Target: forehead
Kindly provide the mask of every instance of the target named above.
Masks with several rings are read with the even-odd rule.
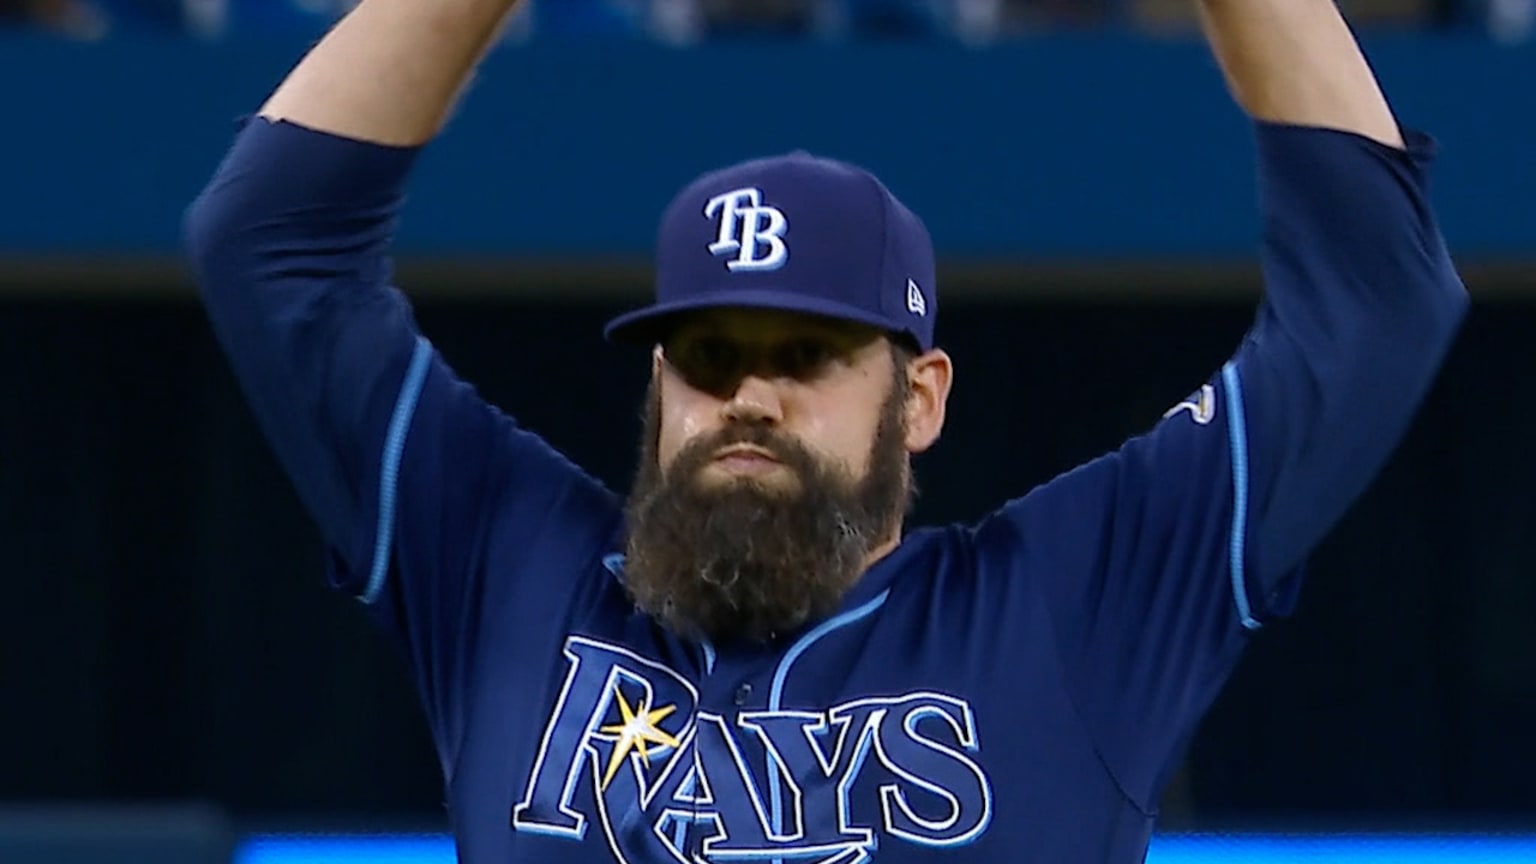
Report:
[[[816,315],[778,310],[731,307],[707,309],[686,313],[678,319],[670,334],[673,339],[705,335],[747,342],[768,342],[811,337],[862,345],[880,336],[879,329],[858,323]]]

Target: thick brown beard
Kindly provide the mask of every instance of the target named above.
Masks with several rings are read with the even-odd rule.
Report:
[[[664,473],[658,466],[658,396],[653,385],[646,401],[639,468],[627,505],[627,543],[624,582],[635,604],[665,627],[686,638],[763,643],[831,614],[862,572],[870,551],[897,533],[913,494],[905,435],[906,386],[893,387],[885,403],[863,478],[854,478],[840,465],[820,458],[797,441],[763,424],[731,426],[687,444]],[[767,448],[798,481],[789,491],[769,490],[744,477],[711,488],[700,485],[700,472],[723,446],[744,442]]]

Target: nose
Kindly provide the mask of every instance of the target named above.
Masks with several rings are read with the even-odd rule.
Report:
[[[778,424],[783,418],[783,406],[777,386],[767,379],[752,374],[742,379],[734,392],[722,405],[722,418],[728,422],[738,423]]]

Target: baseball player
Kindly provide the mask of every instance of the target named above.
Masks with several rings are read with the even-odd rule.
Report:
[[[939,439],[954,368],[933,337],[937,303],[933,248],[920,220],[865,171],[802,153],[758,158],[699,176],[663,211],[655,255],[655,303],[613,321],[607,335],[653,347],[638,470],[628,497],[607,490],[465,384],[421,333],[392,281],[388,250],[406,178],[510,9],[510,0],[363,0],[294,70],[248,123],[188,217],[188,244],[212,324],[272,445],[325,537],[334,585],[357,594],[407,657],[439,753],[459,859],[476,864],[519,862],[1130,862],[1144,860],[1164,783],[1255,630],[1292,610],[1304,558],[1376,472],[1404,432],[1456,334],[1467,300],[1432,215],[1425,187],[1434,145],[1397,122],[1331,0],[1199,0],[1206,34],[1234,95],[1251,117],[1260,177],[1266,295],[1250,332],[1222,367],[1137,438],[963,526],[909,528],[910,458]],[[1128,159],[1140,137],[1169,131],[1126,128]]]

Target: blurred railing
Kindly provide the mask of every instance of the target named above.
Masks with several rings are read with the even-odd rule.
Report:
[[[1067,29],[1108,28],[1161,32],[1191,28],[1194,14],[1190,0],[527,0],[505,30],[508,41],[648,39],[679,45],[717,39],[762,38],[836,40],[861,39],[952,39],[975,44]],[[316,35],[357,0],[0,0],[0,25],[24,26],[87,42],[146,33],[176,33],[207,41]],[[1503,42],[1529,41],[1536,26],[1536,0],[1340,0],[1342,6],[1359,27],[1472,32]]]
[[[701,170],[747,157],[801,147],[868,165],[924,217],[948,266],[1110,266],[1247,264],[1258,232],[1248,128],[1228,98],[1206,48],[1196,38],[1153,38],[1124,33],[1077,33],[1018,40],[980,50],[937,44],[851,43],[833,52],[798,43],[711,44],[682,49],[637,42],[534,43],[494,55],[448,134],[427,150],[415,179],[398,249],[409,264],[568,269],[576,274],[616,266],[644,276],[657,215],[675,190]],[[0,272],[50,264],[79,269],[101,264],[113,279],[121,262],[175,262],[180,254],[180,217],[230,142],[236,117],[254,108],[306,46],[293,39],[213,45],[183,40],[132,39],[85,46],[19,36],[0,40],[0,77],[18,84],[8,91],[9,134],[0,137]],[[1404,121],[1430,130],[1442,143],[1434,189],[1445,232],[1462,265],[1529,265],[1536,260],[1536,162],[1524,151],[1536,135],[1536,112],[1521,109],[1536,78],[1536,45],[1502,46],[1459,36],[1382,32],[1366,43]]]

